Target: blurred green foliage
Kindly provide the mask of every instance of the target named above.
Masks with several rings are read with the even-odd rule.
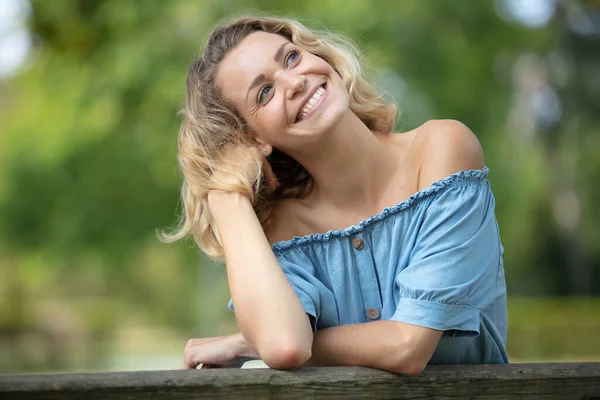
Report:
[[[547,361],[598,361],[600,354],[600,342],[597,338],[600,327],[600,298],[585,298],[563,297],[548,298],[522,297],[511,296],[508,300],[509,326],[507,337],[507,349],[512,362],[534,361],[538,362]]]
[[[114,342],[136,345],[142,339],[126,334],[141,326],[168,329],[170,342],[183,346],[187,337],[228,333],[236,329],[233,315],[225,308],[228,297],[225,274],[199,254],[191,241],[168,246],[157,241],[154,230],[174,226],[180,181],[176,163],[177,111],[182,101],[187,68],[213,24],[221,18],[244,12],[259,11],[299,18],[310,26],[323,27],[349,35],[364,50],[372,67],[370,76],[402,105],[397,130],[409,130],[432,118],[454,118],[466,123],[482,141],[497,203],[497,214],[503,239],[509,294],[525,296],[587,296],[600,294],[600,207],[600,137],[598,130],[600,114],[600,35],[578,33],[573,27],[573,14],[596,21],[600,12],[596,2],[559,2],[552,20],[541,28],[528,28],[509,18],[503,1],[453,0],[395,2],[358,0],[306,1],[241,0],[205,1],[112,0],[34,0],[28,26],[36,41],[27,67],[14,77],[0,82],[0,362],[0,372],[109,368],[108,355],[115,352]],[[586,346],[586,339],[576,341],[577,350],[569,350],[574,314],[597,331],[598,304],[583,307],[573,299],[570,308],[544,302],[511,304],[509,355],[518,359],[576,357],[600,353],[600,349]],[[149,348],[176,351],[181,350],[149,340]],[[537,339],[548,329],[547,341]]]

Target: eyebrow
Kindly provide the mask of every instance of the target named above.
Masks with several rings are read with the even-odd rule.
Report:
[[[283,52],[286,45],[290,44],[290,42],[284,42],[278,49],[273,58],[275,62],[279,63]]]
[[[246,99],[247,102],[248,98],[250,91],[262,82],[266,78],[264,74],[260,74],[253,80],[247,92]],[[286,45],[291,44],[290,42],[284,42],[278,49],[275,54],[273,58],[276,63],[279,63]]]

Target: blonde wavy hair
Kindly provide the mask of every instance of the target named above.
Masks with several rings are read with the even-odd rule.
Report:
[[[262,17],[243,17],[219,23],[212,31],[200,57],[192,63],[186,82],[187,92],[184,106],[180,113],[182,120],[179,132],[178,149],[178,159],[183,176],[181,195],[183,210],[178,226],[172,233],[159,233],[160,239],[166,242],[174,242],[191,234],[199,248],[213,260],[223,261],[224,251],[210,213],[207,199],[209,190],[216,189],[241,192],[248,195],[263,229],[268,227],[274,205],[278,199],[304,196],[311,191],[313,180],[304,167],[292,158],[274,148],[268,159],[281,185],[274,192],[268,189],[262,175],[262,166],[259,161],[252,169],[237,175],[242,184],[234,188],[213,179],[214,171],[222,158],[225,147],[229,145],[256,146],[250,136],[247,124],[231,104],[226,102],[219,91],[216,81],[217,67],[224,57],[248,35],[258,30],[281,35],[302,49],[320,57],[330,64],[342,79],[349,94],[349,107],[372,132],[391,133],[397,112],[396,104],[383,98],[382,94],[363,78],[362,56],[352,41],[344,36],[325,31],[310,30],[297,21],[285,18]]]

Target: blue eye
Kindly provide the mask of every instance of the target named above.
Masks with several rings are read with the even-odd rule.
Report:
[[[288,66],[297,62],[300,58],[300,50],[298,49],[292,49],[288,54],[286,60],[286,66]]]
[[[272,87],[270,86],[265,86],[260,90],[258,98],[258,103],[261,104],[265,101],[263,100],[266,99],[269,95],[272,89]]]

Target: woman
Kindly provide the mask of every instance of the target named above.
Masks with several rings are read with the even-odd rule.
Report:
[[[397,107],[389,103],[361,76],[360,57],[348,40],[332,34],[312,32],[295,21],[278,18],[242,18],[220,25],[212,32],[201,57],[192,64],[187,81],[187,94],[179,140],[179,160],[184,176],[182,195],[184,211],[180,228],[166,240],[176,240],[192,234],[200,248],[211,257],[225,260],[233,308],[241,332],[230,336],[190,340],[185,348],[184,367],[238,365],[246,359],[261,358],[269,367],[284,369],[307,365],[363,365],[407,375],[419,374],[428,363],[508,363],[505,347],[507,315],[502,252],[491,193],[479,141],[465,125],[451,120],[430,121],[410,132],[391,134]]]

